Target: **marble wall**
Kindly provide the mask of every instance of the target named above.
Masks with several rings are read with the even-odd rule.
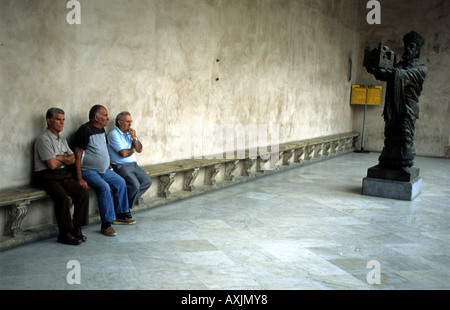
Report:
[[[364,18],[361,24],[361,49],[363,50],[365,46],[376,47],[380,41],[386,45],[401,56],[403,52],[403,36],[412,30],[416,31],[425,37],[426,42],[421,51],[421,60],[424,61],[429,71],[420,100],[420,118],[416,122],[415,148],[418,155],[450,158],[450,111],[449,106],[450,88],[448,87],[450,67],[450,51],[449,47],[450,21],[450,2],[445,0],[414,0],[410,1],[381,1],[381,25],[368,25]],[[366,123],[365,150],[381,151],[384,144],[384,121],[381,115],[384,106],[368,107]],[[366,72],[362,65],[364,55],[360,52],[359,57],[356,84],[371,85],[379,85],[385,87],[385,83],[378,81]],[[355,107],[353,116],[354,129],[361,132],[363,124],[363,107]]]
[[[210,128],[220,131],[228,125],[239,129],[249,125],[265,125],[271,140],[270,125],[278,126],[278,136],[273,138],[283,142],[352,131],[353,110],[349,103],[351,84],[356,81],[347,81],[348,58],[357,59],[361,52],[359,23],[362,3],[356,0],[131,0],[109,0],[81,1],[80,24],[68,24],[66,18],[71,9],[66,7],[67,1],[39,0],[1,0],[0,5],[0,107],[3,115],[0,135],[1,165],[0,189],[29,183],[32,166],[32,146],[35,138],[45,127],[45,111],[54,105],[66,110],[66,124],[63,133],[70,141],[77,128],[88,119],[88,111],[93,104],[102,104],[108,108],[111,120],[107,130],[113,129],[115,115],[124,110],[132,112],[135,127],[144,146],[144,151],[137,159],[142,165],[171,161],[190,154],[192,138],[202,139],[204,147],[211,144]],[[214,144],[204,154],[222,151],[222,145]]]

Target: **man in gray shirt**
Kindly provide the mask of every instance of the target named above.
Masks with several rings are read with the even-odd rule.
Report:
[[[65,138],[60,135],[64,127],[65,118],[64,111],[58,108],[52,108],[47,111],[46,118],[48,127],[36,140],[34,146],[34,182],[37,187],[43,189],[48,193],[55,203],[54,207],[55,215],[59,230],[58,242],[71,245],[77,245],[88,239],[81,233],[81,226],[88,225],[89,215],[89,195],[88,191],[73,179],[69,166],[74,164],[75,160],[74,154],[69,147]],[[70,210],[72,205],[69,197],[71,197],[74,207],[73,220]]]
[[[94,105],[89,112],[89,122],[82,125],[75,134],[75,149],[77,179],[80,184],[86,188],[89,186],[94,189],[97,195],[98,206],[102,223],[101,228],[101,232],[108,236],[113,236],[118,235],[110,224],[119,224],[126,225],[135,224],[137,221],[126,218],[129,211],[126,183],[123,178],[116,173],[111,168],[109,155],[107,145],[105,128],[109,120],[107,109],[103,106],[99,105]],[[112,191],[114,198],[111,195]]]

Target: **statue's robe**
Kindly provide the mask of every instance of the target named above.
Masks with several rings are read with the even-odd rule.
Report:
[[[428,71],[423,62],[419,61],[413,63],[402,61],[397,64],[391,71],[390,77],[387,81],[386,99],[383,114],[385,122],[385,138],[384,147],[379,159],[379,166],[391,169],[400,169],[412,167],[414,165],[415,151],[414,144],[415,122],[419,117],[419,97],[421,94],[424,81]]]

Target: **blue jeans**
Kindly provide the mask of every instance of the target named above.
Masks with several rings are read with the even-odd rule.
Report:
[[[125,213],[129,212],[128,200],[126,183],[124,179],[114,172],[108,169],[102,174],[94,170],[82,170],[82,174],[83,178],[88,184],[96,192],[99,210],[102,223],[111,222],[116,219],[116,214]],[[113,192],[114,200],[111,194],[111,190]]]
[[[138,166],[136,162],[133,163],[114,165],[115,171],[122,177],[123,177],[127,185],[127,190],[129,202],[129,209],[133,208],[137,200],[150,188],[152,184],[152,180],[143,169]]]

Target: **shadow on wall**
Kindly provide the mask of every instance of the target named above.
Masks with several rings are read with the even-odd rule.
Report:
[[[30,141],[27,143],[26,148],[28,152],[28,154],[30,154],[28,162],[29,164],[29,176],[30,184],[34,183],[33,182],[34,170],[34,147],[35,141],[38,135],[47,127],[45,117],[45,113],[42,115],[34,115],[33,119],[32,120],[33,124],[32,128],[34,128],[34,129],[31,134],[34,135],[30,137]]]
[[[450,159],[450,145],[449,145],[445,147],[444,150],[444,157]]]

